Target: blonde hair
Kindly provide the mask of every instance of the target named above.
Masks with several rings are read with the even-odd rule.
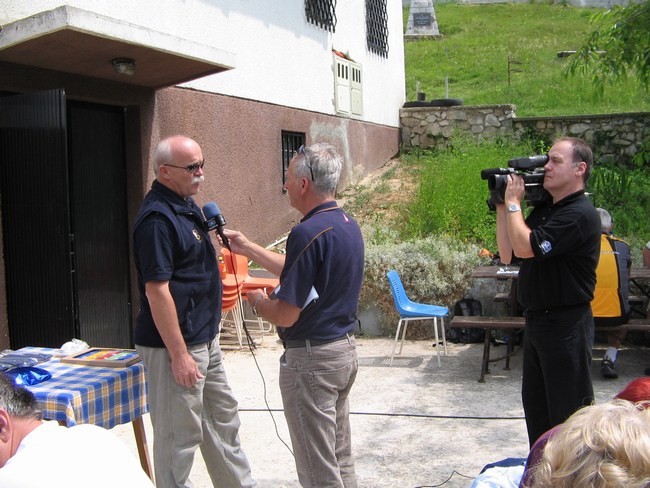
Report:
[[[527,484],[527,488],[549,487],[558,488],[602,488],[625,487],[630,488],[650,486],[650,410],[647,402],[632,403],[626,400],[616,399],[606,403],[584,407],[572,415],[564,424],[560,425],[547,442],[540,462],[531,468],[531,482]]]

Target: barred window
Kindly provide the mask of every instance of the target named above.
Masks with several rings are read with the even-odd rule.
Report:
[[[387,0],[366,0],[366,27],[367,45],[369,50],[383,57],[388,58],[388,42]]]
[[[289,163],[300,147],[305,144],[305,133],[297,132],[281,131],[282,147],[282,152],[281,156],[282,164],[282,187],[286,182],[286,175]]]
[[[336,4],[336,0],[305,0],[305,14],[308,21],[313,24],[334,33],[337,21],[335,12]]]

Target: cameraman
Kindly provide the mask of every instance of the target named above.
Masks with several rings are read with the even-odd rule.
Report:
[[[504,203],[497,205],[497,239],[500,256],[507,265],[514,255],[522,260],[518,278],[518,301],[525,308],[526,325],[524,344],[522,398],[530,446],[547,430],[561,423],[579,408],[593,403],[593,390],[590,373],[594,328],[590,305],[594,292],[600,245],[600,218],[584,191],[593,161],[592,151],[583,140],[575,138],[561,138],[555,142],[548,154],[549,160],[545,165],[544,186],[553,200],[537,205],[525,220],[520,205],[525,193],[523,177],[516,175],[508,175]]]

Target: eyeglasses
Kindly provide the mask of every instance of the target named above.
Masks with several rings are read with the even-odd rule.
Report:
[[[186,166],[181,166],[170,164],[163,164],[163,166],[167,166],[176,168],[183,169],[188,173],[192,173],[196,172],[199,168],[202,170],[205,164],[205,160],[202,160]]]
[[[314,180],[314,176],[311,164],[309,162],[308,164],[308,159],[305,153],[305,146],[301,145],[296,152],[297,155],[301,155],[305,156],[305,160],[310,171],[311,179],[313,182]]]

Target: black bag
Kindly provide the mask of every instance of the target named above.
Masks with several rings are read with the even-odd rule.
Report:
[[[485,338],[485,330],[477,328],[449,328],[446,332],[446,339],[453,343],[462,343],[466,344],[471,343],[483,343]],[[472,298],[466,298],[456,302],[454,306],[454,315],[473,316],[482,316],[482,305],[480,301]]]

